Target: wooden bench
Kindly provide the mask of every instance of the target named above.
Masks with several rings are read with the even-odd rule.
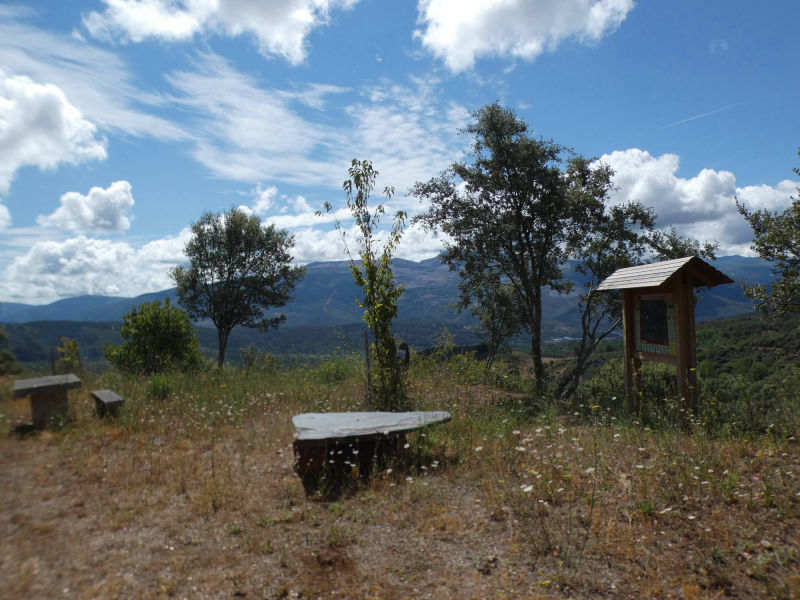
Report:
[[[124,399],[111,390],[105,389],[100,390],[91,391],[91,395],[95,401],[96,410],[98,417],[102,418],[107,415],[111,417],[117,417],[119,413],[119,409],[124,406]]]
[[[29,395],[33,425],[36,429],[42,429],[48,424],[56,420],[66,420],[68,413],[68,399],[67,390],[81,387],[81,380],[75,374],[65,374],[18,380],[14,382],[13,391],[15,399]]]
[[[328,499],[336,496],[351,473],[357,470],[359,475],[366,478],[375,466],[383,469],[387,457],[394,455],[405,445],[406,434],[420,428],[450,420],[450,414],[445,411],[415,411],[398,413],[386,412],[307,413],[293,416],[295,431],[294,451],[295,455],[294,468],[303,483],[307,495],[319,494]]]

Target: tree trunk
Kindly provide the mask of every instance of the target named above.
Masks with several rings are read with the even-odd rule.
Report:
[[[531,336],[531,354],[532,356],[536,389],[537,393],[541,393],[544,388],[544,382],[545,378],[542,358],[541,339],[541,290],[539,289],[532,299],[532,306],[530,326]]]
[[[222,368],[224,362],[229,335],[231,330],[223,328],[218,328],[218,344],[219,348],[218,355],[218,368]]]

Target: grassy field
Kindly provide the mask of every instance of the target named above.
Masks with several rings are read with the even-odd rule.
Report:
[[[782,433],[713,434],[700,422],[685,433],[668,425],[648,427],[614,416],[600,399],[573,412],[517,391],[499,374],[482,378],[468,356],[437,363],[434,357],[412,365],[407,384],[416,409],[451,411],[452,421],[411,436],[405,454],[331,503],[307,497],[293,469],[291,416],[300,412],[360,410],[364,391],[356,363],[335,359],[313,368],[272,373],[231,370],[145,379],[85,375],[83,388],[71,394],[72,421],[32,436],[0,435],[0,598],[667,598],[800,598],[800,455],[798,423],[783,424]],[[89,390],[108,387],[123,395],[128,403],[118,421],[96,419]],[[26,400],[11,400],[11,379],[0,382],[0,409],[3,432],[28,417]]]

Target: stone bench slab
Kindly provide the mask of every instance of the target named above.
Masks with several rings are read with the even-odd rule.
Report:
[[[383,412],[305,413],[293,417],[295,432],[294,448],[295,454],[294,468],[302,482],[307,496],[334,500],[348,483],[356,471],[364,479],[373,471],[384,469],[388,460],[395,460],[405,446],[405,434],[426,426],[450,420],[450,413],[443,411],[418,411],[401,413]]]
[[[80,380],[75,374],[65,374],[18,380],[14,382],[13,391],[14,397],[30,396],[31,413],[34,428],[41,429],[51,423],[58,423],[68,418],[68,403],[67,390],[82,386]]]
[[[15,397],[20,397],[28,395],[35,392],[48,392],[53,390],[62,389],[64,390],[81,387],[81,380],[75,374],[65,374],[63,375],[57,375],[18,380],[14,382],[13,391]]]
[[[415,429],[436,423],[450,421],[450,413],[445,411],[413,411],[411,412],[372,412],[306,413],[294,416],[292,420],[295,428],[295,436],[297,440],[321,440],[339,438],[365,438],[409,432]]]
[[[124,399],[120,396],[111,390],[105,389],[100,390],[91,391],[91,396],[95,399],[96,411],[99,417],[103,417],[107,414],[111,416],[117,416],[120,408],[124,406]]]

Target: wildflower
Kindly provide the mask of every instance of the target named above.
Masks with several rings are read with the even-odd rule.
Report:
[[[481,445],[477,446],[473,449],[477,452],[479,452],[483,450],[483,446],[479,446]]]
[[[522,485],[521,488],[522,492],[526,493],[530,493],[533,489],[533,485]]]

